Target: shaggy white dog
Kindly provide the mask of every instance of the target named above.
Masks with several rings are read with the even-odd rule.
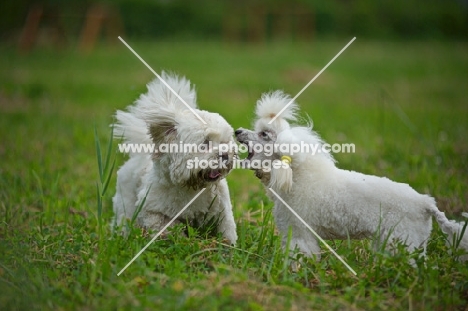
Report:
[[[143,144],[154,147],[159,152],[147,153],[130,153],[130,159],[117,171],[117,187],[113,202],[115,216],[114,225],[125,227],[133,219],[137,225],[157,233],[203,189],[207,188],[181,215],[175,223],[187,223],[194,226],[201,225],[204,220],[213,220],[218,222],[218,231],[233,244],[237,241],[236,226],[234,220],[228,187],[225,177],[232,168],[233,152],[218,153],[220,144],[234,143],[232,127],[218,114],[197,109],[196,94],[187,79],[163,73],[161,78],[207,123],[205,124],[172,93],[169,88],[157,79],[148,84],[148,92],[140,96],[134,105],[128,107],[128,112],[117,111],[116,116],[117,122],[114,127],[115,138],[123,137],[127,144]],[[181,150],[169,149],[177,145]],[[204,165],[196,165],[205,161]]]
[[[432,227],[432,215],[436,219],[444,233],[448,234],[448,241],[460,235],[464,224],[449,221],[437,208],[434,198],[418,193],[407,184],[394,182],[384,177],[379,177],[336,168],[332,154],[322,151],[323,141],[310,127],[291,126],[289,121],[296,121],[297,104],[293,103],[283,113],[277,115],[292,99],[280,91],[271,93],[265,94],[257,101],[255,131],[239,128],[235,133],[239,142],[249,146],[249,154],[243,165],[255,170],[256,175],[266,187],[271,188],[293,209],[324,239],[349,239],[376,238],[376,242],[390,244],[395,238],[405,243],[409,251],[421,247],[425,250]],[[297,248],[306,255],[320,257],[320,249],[318,240],[285,206],[276,196],[270,195],[275,204],[273,212],[276,224],[281,234],[284,246],[288,235],[288,229],[292,227],[291,249]],[[290,152],[301,145],[315,146],[316,152],[305,150]],[[460,240],[460,247],[468,251],[468,233]],[[272,169],[265,165],[273,161]],[[279,116],[270,125],[269,123],[275,116]]]

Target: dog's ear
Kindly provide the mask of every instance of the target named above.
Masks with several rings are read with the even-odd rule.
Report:
[[[146,116],[146,121],[148,128],[150,136],[154,144],[169,143],[176,140],[177,134],[177,123],[176,119],[175,112],[170,109],[159,109],[158,114],[150,113]]]
[[[271,172],[270,179],[270,183],[269,187],[274,189],[283,191],[287,193],[291,191],[293,182],[293,172],[291,166],[292,162],[291,157],[287,156],[282,156],[281,160],[275,160]]]
[[[296,131],[297,128],[287,129],[281,132],[277,137],[276,144],[279,146],[285,145],[288,152],[279,151],[283,148],[279,148],[277,155],[281,160],[275,160],[272,166],[270,177],[270,188],[281,190],[287,193],[287,192],[291,191],[293,183],[293,172],[292,168],[293,162],[296,165],[301,162],[302,155],[300,151],[301,140],[301,135],[297,135]]]
[[[174,124],[168,123],[162,123],[158,124],[150,124],[149,129],[149,133],[153,142],[153,143],[158,144],[173,141],[176,139],[177,131]]]
[[[180,115],[186,108],[180,99],[182,99],[186,104],[192,108],[196,108],[196,93],[189,80],[184,77],[180,77],[174,74],[169,74],[162,71],[163,82],[158,77],[152,81],[147,85],[148,89],[147,93],[141,95],[134,106],[129,107],[129,112],[146,123],[149,135],[154,144],[166,143],[176,139],[178,123],[176,120],[181,120]]]

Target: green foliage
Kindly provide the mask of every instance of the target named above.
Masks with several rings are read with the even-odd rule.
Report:
[[[204,0],[198,1],[183,1],[179,0],[173,1],[132,1],[120,0],[118,6],[121,13],[126,32],[133,38],[160,38],[183,37],[187,39],[200,38],[219,38],[221,34],[224,5],[221,1]]]
[[[457,0],[444,1],[436,0],[419,1],[415,0],[381,0],[377,1],[357,0],[352,1],[330,0],[297,0],[291,1],[271,0],[239,1],[199,0],[195,1],[183,0],[119,0],[115,1],[79,0],[43,0],[46,16],[42,24],[46,25],[51,22],[51,16],[57,13],[59,23],[71,41],[75,41],[80,35],[88,8],[97,3],[107,3],[119,12],[127,36],[133,39],[195,40],[206,39],[220,39],[226,36],[230,23],[234,23],[236,30],[244,34],[240,36],[240,40],[245,40],[252,35],[245,34],[248,28],[256,27],[255,33],[263,29],[270,33],[273,28],[283,27],[286,32],[289,26],[282,24],[278,14],[291,19],[290,24],[300,23],[297,13],[309,13],[308,18],[312,26],[310,37],[331,37],[356,36],[363,38],[389,38],[424,39],[431,38],[468,39],[468,8],[465,1]],[[10,39],[21,30],[31,5],[31,0],[4,1],[0,13],[0,36],[5,39]],[[285,39],[295,39],[295,35],[291,31]],[[266,36],[268,41],[272,38],[271,33]]]
[[[300,2],[307,5],[315,12],[317,33],[321,34],[334,35],[338,34],[372,38],[439,38],[443,37],[450,38],[466,38],[468,34],[467,25],[468,27],[467,8],[460,2],[431,0],[422,2],[418,1],[393,0],[375,1],[358,0],[354,1],[312,1],[304,0]]]
[[[228,178],[240,240],[235,247],[228,245],[217,235],[211,232],[209,222],[200,229],[175,226],[166,238],[156,240],[121,276],[116,275],[151,239],[139,229],[131,226],[128,238],[112,232],[109,225],[112,218],[111,198],[115,190],[115,170],[126,158],[116,153],[109,126],[115,109],[122,109],[138,97],[153,76],[125,47],[114,49],[100,48],[93,54],[85,56],[70,52],[35,51],[29,55],[17,55],[13,50],[1,49],[0,60],[0,214],[0,310],[80,309],[99,310],[156,309],[179,310],[225,310],[462,309],[468,304],[468,266],[455,260],[459,253],[446,246],[446,238],[435,224],[424,260],[417,253],[409,254],[398,243],[396,255],[373,247],[370,241],[327,241],[358,273],[356,278],[324,247],[321,262],[301,257],[299,270],[290,269],[296,255],[284,253],[271,216],[272,204],[259,182],[249,171],[234,170]],[[358,38],[298,99],[303,115],[310,114],[316,130],[330,143],[353,142],[356,146],[356,154],[335,154],[340,167],[388,177],[411,185],[419,192],[432,194],[437,200],[439,208],[455,219],[466,208],[468,200],[468,141],[468,112],[466,94],[468,57],[465,43],[364,42]],[[184,74],[196,84],[200,108],[222,114],[235,127],[250,127],[255,102],[262,92],[280,88],[294,95],[347,43],[329,41],[312,44],[272,44],[265,46],[223,46],[212,43],[129,43],[155,70],[168,69]]]
[[[223,1],[213,0],[191,1],[178,0],[170,1],[150,1],[144,0],[136,1],[120,0],[118,5],[122,14],[125,26],[130,36],[139,37],[173,39],[182,37],[186,39],[201,38],[221,38],[228,19],[233,17],[243,21],[237,24],[240,29],[245,28],[253,16],[257,15],[258,21],[268,30],[277,17],[278,13],[291,14],[294,10],[304,13],[309,10],[316,34],[320,36],[353,36],[373,38],[468,38],[468,21],[467,8],[460,2],[431,0],[422,2],[414,0],[397,0],[373,1],[361,0],[351,1],[325,0],[315,1],[307,0],[287,1],[267,0],[244,3],[240,1]]]

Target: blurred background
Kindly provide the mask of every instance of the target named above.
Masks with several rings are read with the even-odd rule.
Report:
[[[20,41],[24,48],[30,48],[27,44],[46,44],[55,43],[65,45],[85,44],[87,40],[95,40],[101,32],[107,32],[110,42],[115,40],[114,33],[125,34],[131,40],[221,40],[229,42],[266,42],[274,40],[311,41],[319,38],[353,36],[370,39],[451,39],[466,40],[468,36],[468,0],[436,0],[420,1],[390,0],[376,1],[354,0],[296,0],[292,1],[270,0],[239,1],[233,0],[202,0],[198,1],[176,0],[123,0],[109,1],[71,0],[67,1],[57,0],[39,1],[19,0],[17,1],[5,1],[1,4],[0,19],[0,37],[3,43],[16,44]]]

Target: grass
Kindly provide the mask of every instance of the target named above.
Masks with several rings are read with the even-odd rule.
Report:
[[[424,262],[403,250],[394,257],[382,252],[373,252],[369,241],[327,241],[359,274],[354,278],[333,255],[325,250],[321,262],[305,259],[298,273],[291,271],[288,258],[281,248],[271,215],[271,203],[259,183],[249,171],[235,170],[228,177],[239,236],[237,247],[226,246],[221,238],[191,229],[184,236],[176,226],[172,235],[151,245],[120,277],[116,275],[150,239],[134,227],[128,239],[111,233],[108,225],[112,215],[111,198],[115,190],[115,169],[125,161],[125,157],[108,150],[113,112],[132,103],[154,76],[123,45],[98,49],[88,56],[69,51],[37,50],[28,55],[19,55],[13,50],[1,47],[0,62],[0,247],[0,310],[61,309],[97,310],[134,309],[200,310],[379,309],[464,309],[468,303],[468,266],[457,261],[445,244],[445,237],[435,225]],[[412,42],[362,42],[358,39],[298,99],[303,113],[311,116],[319,133],[330,143],[351,142],[356,145],[356,154],[336,154],[340,167],[388,177],[412,185],[417,191],[430,194],[437,199],[439,207],[454,219],[467,210],[468,196],[468,106],[466,93],[468,60],[467,43]],[[197,85],[200,106],[204,109],[219,112],[235,127],[250,127],[255,102],[263,92],[280,88],[294,95],[347,43],[343,40],[308,44],[271,44],[262,46],[222,45],[215,43],[129,43],[157,71],[167,69],[186,75]],[[416,258],[417,268],[409,265],[409,258]],[[96,150],[102,157],[96,161]]]

